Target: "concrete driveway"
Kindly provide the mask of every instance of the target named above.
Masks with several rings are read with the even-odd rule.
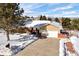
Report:
[[[16,56],[58,56],[59,54],[59,40],[54,38],[49,38],[45,39],[40,39],[36,41],[30,45],[28,46],[23,50],[16,54]]]

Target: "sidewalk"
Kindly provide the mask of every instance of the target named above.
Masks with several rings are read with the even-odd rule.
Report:
[[[17,56],[58,56],[59,54],[59,40],[57,39],[52,38],[49,38],[45,39],[40,39],[28,46],[23,50],[20,52],[15,55]]]

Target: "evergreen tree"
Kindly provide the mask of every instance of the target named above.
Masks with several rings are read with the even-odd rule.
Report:
[[[48,17],[48,20],[51,21],[52,21],[52,18]]]
[[[55,20],[56,22],[60,22],[58,18],[55,18]]]
[[[20,25],[20,23],[23,18],[21,17],[23,12],[25,11],[21,8],[20,8],[18,3],[1,3],[0,6],[0,27],[4,30],[6,31],[7,40],[9,41],[10,40],[9,36],[9,32],[11,29],[16,27]]]
[[[47,20],[47,18],[48,17],[44,16],[41,15],[39,20]]]
[[[71,21],[71,25],[72,29],[79,30],[79,19],[74,19]]]
[[[42,20],[47,20],[46,16],[44,16],[43,15]]]
[[[41,15],[39,20],[42,20],[42,15]]]
[[[70,20],[71,22],[70,18],[63,18],[63,20],[62,25],[64,29],[70,29],[71,27],[71,25]]]

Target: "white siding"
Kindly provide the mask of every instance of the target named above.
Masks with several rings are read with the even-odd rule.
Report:
[[[46,31],[48,32],[48,36],[46,37],[53,37],[57,38],[58,36],[58,31]]]

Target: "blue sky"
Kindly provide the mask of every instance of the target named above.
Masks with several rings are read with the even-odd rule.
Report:
[[[44,15],[52,17],[79,17],[79,3],[24,3],[20,4],[20,7],[24,9],[24,14],[23,15],[31,16],[35,16],[36,17],[37,16]]]

